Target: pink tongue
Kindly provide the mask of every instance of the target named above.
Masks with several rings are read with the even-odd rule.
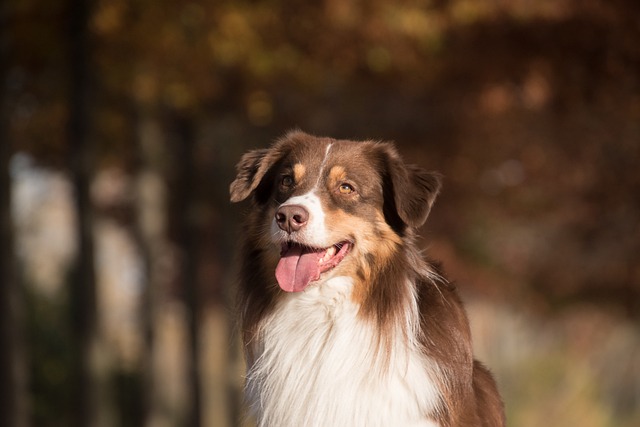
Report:
[[[291,245],[283,254],[276,268],[275,274],[279,285],[284,291],[291,292],[298,292],[304,290],[311,281],[316,280],[320,277],[320,267],[319,263],[324,251],[316,252],[312,252],[298,245]]]

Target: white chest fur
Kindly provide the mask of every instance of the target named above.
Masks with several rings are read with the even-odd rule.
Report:
[[[437,413],[440,395],[436,386],[437,368],[400,332],[388,352],[382,349],[379,334],[374,326],[359,319],[357,315],[358,307],[350,301],[351,279],[337,276],[319,286],[313,286],[300,293],[288,294],[261,327],[262,341],[254,344],[256,360],[249,368],[247,380],[247,396],[261,427],[316,427],[437,426],[428,415]]]

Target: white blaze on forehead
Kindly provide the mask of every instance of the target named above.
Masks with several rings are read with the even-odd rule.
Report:
[[[325,222],[325,214],[321,201],[314,189],[302,195],[292,197],[285,201],[280,207],[295,205],[301,206],[307,210],[309,214],[309,218],[305,227],[299,233],[298,231],[296,240],[300,243],[316,247],[325,247],[333,245],[328,240],[327,232]],[[283,232],[279,227],[274,217],[272,224],[273,235],[278,236]]]
[[[331,150],[332,144],[329,144],[326,148],[324,157],[321,164],[316,183],[314,187],[315,188],[317,188],[319,184],[322,177],[322,174],[326,165],[330,150]]]

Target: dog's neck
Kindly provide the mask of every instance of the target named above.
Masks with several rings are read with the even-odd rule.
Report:
[[[417,311],[408,315],[403,324],[397,324],[391,340],[383,340],[375,322],[371,322],[361,316],[360,307],[351,297],[353,279],[345,277],[334,277],[301,293],[285,295],[261,326],[258,340],[251,345],[257,358],[248,374],[247,387],[250,402],[259,413],[262,426],[366,425],[371,426],[408,425],[426,414],[434,414],[438,409],[441,397],[437,387],[437,380],[440,376],[435,365],[427,361],[417,345],[406,332],[411,316],[417,316]],[[381,414],[374,420],[358,418],[365,414]],[[387,419],[384,414],[393,414],[404,418]]]

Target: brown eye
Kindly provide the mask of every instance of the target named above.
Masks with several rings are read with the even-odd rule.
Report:
[[[355,191],[353,187],[349,184],[345,183],[342,183],[339,187],[339,193],[344,195],[353,193]]]
[[[293,179],[290,175],[286,175],[282,177],[281,181],[281,185],[285,187],[289,187],[293,185],[294,181]]]

